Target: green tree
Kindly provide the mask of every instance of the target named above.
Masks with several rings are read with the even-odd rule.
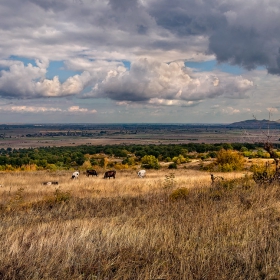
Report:
[[[140,166],[147,169],[159,169],[160,167],[159,163],[156,157],[152,155],[145,155],[141,160],[142,165]]]

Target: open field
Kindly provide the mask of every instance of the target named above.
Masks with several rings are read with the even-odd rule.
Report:
[[[181,169],[173,171],[175,178],[167,177],[169,171],[163,169],[159,171],[148,171],[145,179],[137,178],[135,170],[118,171],[116,179],[89,178],[82,174],[78,180],[70,180],[71,172],[31,172],[1,173],[0,202],[0,279],[154,279],[279,279],[280,275],[279,257],[280,253],[279,237],[280,233],[280,186],[258,186],[242,173],[234,173],[222,174],[227,179],[223,185],[211,186],[210,174],[206,172]],[[43,181],[58,181],[60,185],[42,186]],[[174,191],[180,188],[187,188],[177,195]]]

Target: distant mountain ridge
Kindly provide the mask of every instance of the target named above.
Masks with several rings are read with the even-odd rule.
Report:
[[[263,119],[264,120],[258,120],[254,119],[252,120],[248,120],[237,122],[227,125],[227,127],[233,128],[237,128],[256,129],[267,129],[268,127],[272,129],[280,129],[280,120],[274,121],[267,120]]]

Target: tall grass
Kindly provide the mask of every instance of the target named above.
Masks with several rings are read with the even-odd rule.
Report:
[[[82,176],[77,180],[71,180],[68,173],[13,173],[1,174],[0,203],[0,279],[169,279],[279,279],[280,233],[280,188],[276,185],[259,187],[249,178],[238,179],[240,173],[228,174],[230,180],[211,186],[210,174],[201,172],[185,170],[174,170],[174,184],[166,187],[164,171],[152,171],[143,179],[137,178],[135,171],[118,172],[116,179],[89,178]],[[50,180],[59,181],[59,186],[42,186],[40,182]],[[188,188],[184,195],[171,196],[179,188]]]

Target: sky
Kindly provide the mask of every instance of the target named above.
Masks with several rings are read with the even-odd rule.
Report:
[[[90,0],[0,0],[0,123],[229,123],[255,118],[276,120],[280,119],[280,30],[280,0],[274,0]]]

